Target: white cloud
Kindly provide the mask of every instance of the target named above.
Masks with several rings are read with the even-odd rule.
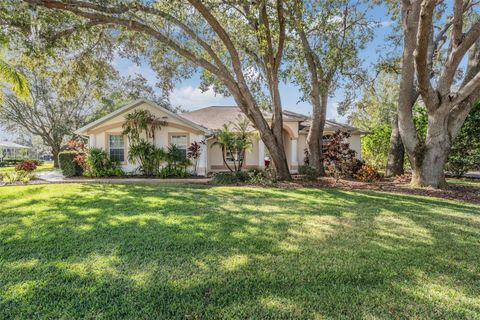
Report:
[[[171,92],[170,97],[170,103],[175,107],[180,106],[184,109],[189,110],[193,110],[214,105],[234,105],[232,98],[227,98],[221,95],[215,94],[213,88],[209,88],[207,91],[203,92],[198,88],[190,86],[184,86],[176,88]]]
[[[388,28],[392,26],[394,22],[391,20],[386,20],[388,21],[383,21],[379,23],[380,26],[386,28]]]

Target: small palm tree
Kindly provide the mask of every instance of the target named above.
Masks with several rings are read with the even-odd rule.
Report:
[[[140,136],[142,132],[146,132],[147,138],[152,138],[155,142],[155,131],[163,126],[168,125],[167,122],[160,119],[147,110],[135,110],[134,112],[130,113],[125,116],[125,122],[123,125],[123,134],[127,135],[132,142],[137,142],[140,140]]]
[[[254,132],[249,131],[250,123],[247,118],[241,118],[238,122],[234,124],[234,131],[230,130],[227,124],[215,133],[216,140],[213,145],[217,145],[221,147],[223,161],[226,167],[232,172],[242,170],[245,152],[251,148],[253,144]],[[227,161],[227,154],[230,154],[233,166],[233,169]]]

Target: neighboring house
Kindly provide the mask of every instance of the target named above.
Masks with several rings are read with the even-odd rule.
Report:
[[[28,146],[24,146],[13,142],[5,141],[0,141],[0,161],[2,161],[8,159],[16,159],[18,158],[23,159],[28,154],[28,150],[32,148]]]
[[[197,172],[200,176],[211,172],[227,170],[224,164],[220,147],[214,144],[214,132],[225,124],[229,125],[238,121],[243,114],[238,107],[214,106],[180,114],[176,114],[144,99],[141,99],[128,104],[117,110],[77,130],[76,134],[89,138],[88,146],[105,149],[110,157],[120,161],[124,170],[130,172],[137,170],[137,165],[128,161],[128,138],[122,135],[122,126],[125,120],[125,115],[137,109],[142,110],[147,110],[159,118],[167,122],[168,126],[163,126],[155,135],[155,146],[165,148],[171,143],[186,151],[191,142],[204,140],[206,144],[202,146],[201,156],[198,162]],[[300,114],[284,111],[284,141],[287,158],[291,171],[295,173],[304,162],[304,153],[309,125],[309,117]],[[246,152],[244,163],[245,168],[263,168],[268,151],[261,140],[257,139],[253,144],[252,149]],[[357,154],[360,159],[360,142],[362,131],[356,128],[327,120],[324,139],[328,139],[328,135],[338,130],[350,131],[351,136],[349,140],[350,146]]]

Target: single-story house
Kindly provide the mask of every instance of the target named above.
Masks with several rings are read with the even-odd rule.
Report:
[[[136,110],[147,110],[167,123],[155,133],[155,146],[165,148],[170,144],[174,144],[181,149],[186,150],[193,141],[205,141],[197,167],[197,174],[204,175],[210,172],[222,171],[227,169],[223,162],[222,152],[219,146],[215,145],[214,132],[225,124],[236,123],[243,114],[239,108],[234,106],[213,106],[179,114],[174,113],[150,101],[143,99],[139,99],[122,107],[115,111],[77,130],[77,134],[88,138],[88,146],[104,149],[109,156],[121,162],[123,169],[127,172],[132,172],[137,169],[137,165],[128,161],[128,138],[122,135],[122,126],[125,121],[125,115]],[[304,163],[304,153],[309,126],[309,117],[300,114],[284,111],[284,142],[288,163],[292,172],[296,172],[299,166]],[[244,168],[264,168],[265,161],[268,151],[261,139],[257,139],[250,150],[245,153]],[[360,142],[361,136],[364,132],[356,128],[327,120],[324,139],[328,139],[328,135],[338,130],[348,131],[352,135],[349,139],[350,147],[357,152],[357,156],[361,158]]]

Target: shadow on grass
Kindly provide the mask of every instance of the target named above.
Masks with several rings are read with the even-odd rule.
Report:
[[[474,318],[480,316],[480,218],[478,206],[425,198],[380,193],[309,189],[229,188],[192,186],[102,185],[47,186],[23,189],[20,196],[14,192],[0,199],[0,318],[11,318],[313,318],[317,317],[364,318],[418,317],[423,318]]]

